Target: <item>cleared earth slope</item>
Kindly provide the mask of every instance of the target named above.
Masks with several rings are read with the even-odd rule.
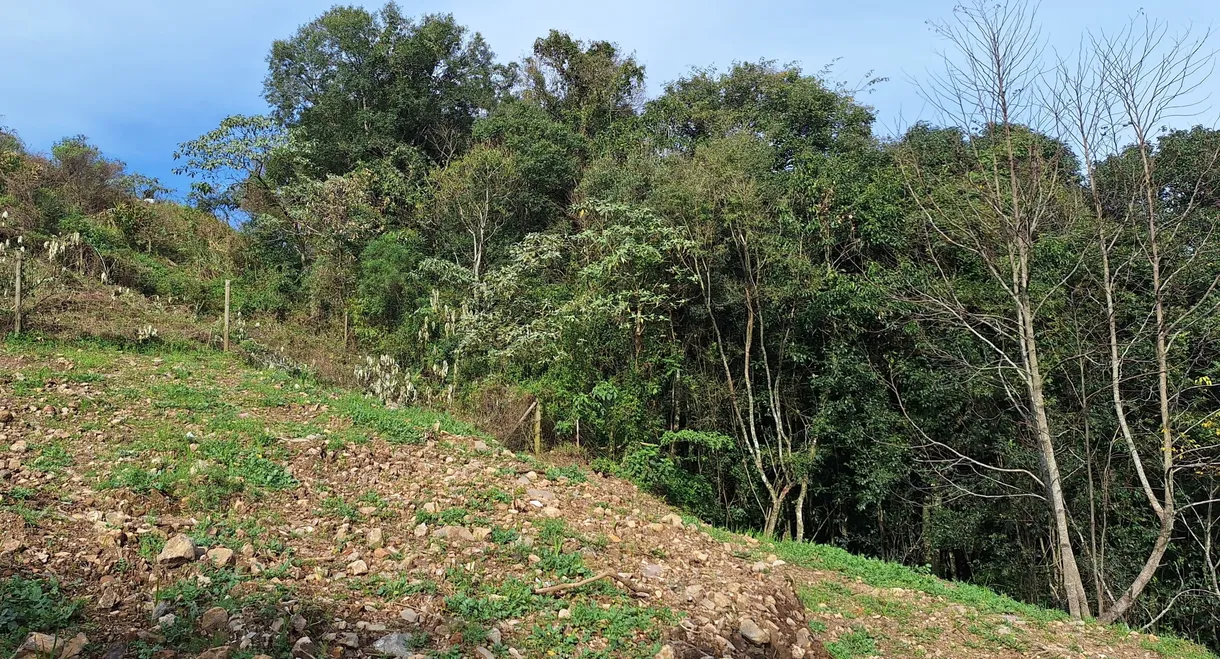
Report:
[[[449,416],[416,409],[392,410],[351,391],[251,365],[240,357],[165,337],[148,342],[37,338],[9,339],[0,354],[0,656],[209,657],[350,657],[366,655],[468,657],[1019,657],[1209,657],[1196,646],[1090,623],[1073,625],[1060,614],[1021,604],[980,588],[951,584],[903,568],[812,545],[766,542],[700,525],[628,483],[510,452]]]

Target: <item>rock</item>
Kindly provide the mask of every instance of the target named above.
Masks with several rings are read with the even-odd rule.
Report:
[[[222,629],[227,628],[228,622],[228,612],[224,609],[220,607],[212,607],[203,613],[199,620],[199,628],[206,634],[212,634]]]
[[[317,656],[317,648],[313,641],[307,636],[298,639],[292,647],[291,654],[294,659],[312,659]]]
[[[360,645],[358,633],[352,632],[348,632],[339,635],[336,639],[336,642],[340,645],[349,648],[358,649]]]
[[[165,628],[172,627],[176,622],[176,615],[172,613],[168,613],[157,618],[159,627]]]
[[[225,567],[233,563],[235,554],[233,550],[226,547],[214,547],[206,552],[207,559],[217,567]]]
[[[484,441],[476,440],[473,444],[473,449],[477,451],[488,451],[489,449],[488,445]]]
[[[654,659],[675,659],[675,654],[672,646],[667,644],[660,649],[654,656]]]
[[[111,588],[105,590],[102,595],[98,598],[97,604],[98,608],[104,611],[107,611],[114,608],[118,603],[120,599],[118,592],[115,589]]]
[[[684,523],[681,517],[676,514],[671,513],[664,516],[660,519],[661,524],[666,524],[678,528],[684,528]]]
[[[557,508],[553,506],[548,506],[543,509],[543,513],[546,517],[551,518],[557,518],[561,516],[562,512]]]
[[[291,617],[291,624],[294,630],[299,633],[304,631],[307,625],[306,619],[301,614],[297,614]]]
[[[79,655],[88,643],[88,639],[82,632],[70,639],[66,639],[53,635],[38,633],[30,633],[14,655],[14,659],[44,659],[58,655],[59,659],[70,659]]]
[[[481,659],[495,659],[495,655],[487,648],[482,646],[478,646],[475,650],[475,654]]]
[[[486,636],[487,641],[494,646],[499,646],[502,642],[502,636],[499,628],[493,626],[487,631]]]
[[[542,501],[552,501],[556,499],[554,494],[547,490],[530,488],[525,492],[528,499]]]
[[[370,571],[365,561],[361,559],[358,559],[348,564],[347,569],[348,573],[354,576],[358,576],[366,574]]]
[[[659,565],[650,563],[645,563],[642,567],[641,572],[643,577],[648,578],[661,578],[665,570],[665,568]]]
[[[1003,636],[1010,635],[1013,633],[1011,628],[1005,625],[998,625],[995,630],[995,634]]]
[[[18,454],[26,452],[28,446],[26,441],[22,440],[18,440],[9,447],[9,451],[13,453],[18,453]]]
[[[157,558],[157,562],[168,567],[173,567],[194,561],[196,548],[194,543],[186,534],[177,534],[168,540]]]
[[[231,646],[223,645],[218,647],[205,650],[198,655],[196,659],[229,659],[232,653],[233,649]]]
[[[0,411],[0,424],[6,424],[11,422],[15,419],[13,414],[10,410],[4,409]]]
[[[63,649],[59,655],[59,659],[70,659],[81,654],[89,642],[87,636],[83,633],[78,633],[64,645]]]
[[[428,531],[428,527],[426,523],[421,523],[415,527],[414,532],[415,537],[424,537]]]
[[[570,619],[572,615],[570,609],[566,608],[561,608],[556,616],[560,619]]]
[[[373,644],[373,648],[380,653],[396,657],[411,657],[414,653],[411,647],[412,643],[412,634],[401,632],[395,632],[382,637]]]
[[[367,535],[367,543],[369,548],[376,549],[384,547],[384,543],[383,530],[380,528],[373,528],[368,530]]]
[[[410,608],[405,608],[400,613],[400,617],[405,621],[409,623],[415,623],[419,620],[419,616],[417,612]]]
[[[738,630],[742,637],[757,645],[764,645],[770,643],[770,633],[766,630],[760,627],[752,620],[748,618],[741,618]]]
[[[51,657],[60,644],[56,636],[34,632],[29,634],[14,655],[14,659],[33,659],[36,657]]]

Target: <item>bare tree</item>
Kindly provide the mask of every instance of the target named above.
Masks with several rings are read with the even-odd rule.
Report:
[[[929,226],[931,236],[948,248],[973,255],[1007,304],[1007,311],[982,310],[957,296],[947,266],[938,260],[936,248],[928,251],[944,285],[924,287],[912,296],[929,314],[967,330],[992,352],[1002,382],[1014,377],[1024,391],[1009,394],[1032,429],[1041,459],[1042,477],[1033,479],[1044,491],[1052,524],[1061,582],[1071,615],[1078,618],[1090,611],[1072,543],[1055,439],[1047,409],[1039,311],[1049,291],[1032,292],[1035,246],[1047,226],[1059,220],[1057,195],[1066,174],[1063,154],[1053,152],[1036,132],[1044,118],[1036,91],[1041,75],[1042,40],[1032,9],[1022,1],[994,4],[978,0],[972,4],[956,8],[952,19],[931,25],[950,47],[942,57],[944,68],[921,87],[924,96],[951,124],[959,127],[972,160],[971,187],[948,200],[928,192],[934,185],[915,157],[900,159],[905,178]],[[959,453],[971,466],[991,471],[997,468]]]
[[[1182,418],[1178,374],[1191,370],[1190,355],[1173,356],[1173,348],[1203,315],[1217,309],[1216,281],[1190,281],[1191,263],[1213,251],[1211,226],[1202,232],[1185,229],[1186,222],[1197,210],[1196,199],[1201,184],[1215,168],[1220,149],[1205,154],[1195,181],[1167,190],[1157,171],[1156,136],[1166,123],[1195,113],[1197,106],[1192,96],[1211,71],[1212,56],[1206,49],[1209,33],[1171,35],[1165,24],[1138,18],[1117,34],[1091,38],[1073,66],[1061,61],[1053,93],[1047,98],[1062,132],[1081,151],[1087,208],[1095,225],[1100,266],[1100,293],[1106,321],[1106,358],[1115,424],[1148,505],[1159,522],[1155,541],[1133,581],[1109,603],[1099,598],[1099,619],[1110,623],[1124,616],[1153,578],[1172,539],[1179,510],[1176,476],[1180,469]],[[1097,162],[1104,157],[1134,161],[1127,181],[1101,181]],[[1168,299],[1175,283],[1204,289],[1183,311],[1171,311]],[[1145,406],[1133,405],[1127,398],[1131,391],[1154,391],[1156,418],[1138,418]],[[1124,280],[1148,281],[1146,295],[1124,295]],[[1138,318],[1130,327],[1120,327],[1120,318]],[[1137,386],[1146,377],[1153,377],[1152,387]],[[1147,463],[1159,463],[1160,470],[1150,471]],[[1151,353],[1151,364],[1136,356]],[[1106,576],[1097,566],[1099,583]],[[1155,442],[1146,433],[1159,436]]]

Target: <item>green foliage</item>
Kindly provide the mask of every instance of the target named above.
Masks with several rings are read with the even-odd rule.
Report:
[[[54,634],[68,629],[76,620],[83,606],[83,602],[68,597],[54,579],[27,578],[21,575],[14,575],[5,579],[0,579],[0,654],[10,655],[30,632]]]
[[[855,627],[852,631],[841,635],[837,640],[826,644],[826,648],[834,659],[853,659],[870,657],[877,654],[877,649],[874,639],[868,631],[862,627]]]

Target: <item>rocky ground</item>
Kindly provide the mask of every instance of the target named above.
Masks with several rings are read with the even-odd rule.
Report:
[[[625,482],[511,452],[449,416],[412,409],[391,410],[363,396],[248,364],[204,347],[24,340],[0,348],[0,653],[20,657],[275,657],[671,657],[807,657],[930,656],[953,657],[1208,657],[1195,647],[1091,624],[1074,626],[1059,614],[812,545],[772,544],[702,526]]]
[[[576,468],[555,468],[496,447],[491,440],[447,433],[448,419],[387,410],[366,399],[249,368],[235,360],[193,351],[154,356],[96,347],[78,352],[33,346],[0,354],[0,446],[7,447],[0,525],[6,528],[0,577],[55,579],[68,596],[82,599],[81,619],[92,653],[167,656],[174,652],[239,652],[340,657],[361,654],[473,656],[826,657],[808,627],[803,607],[773,558],[757,557],[753,538],[709,534],[635,487]]]

